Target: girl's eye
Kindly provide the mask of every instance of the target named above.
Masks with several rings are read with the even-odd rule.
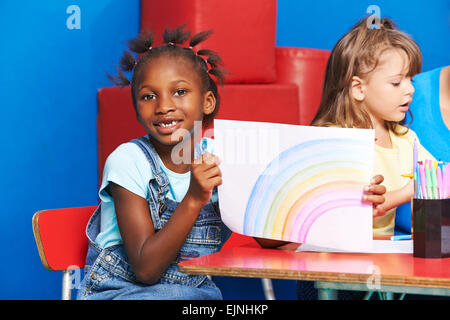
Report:
[[[146,101],[155,99],[157,97],[153,94],[147,94],[145,95],[144,96],[143,94],[142,99]]]
[[[176,89],[175,95],[178,96],[182,96],[186,94],[187,92],[187,90],[185,89],[178,89],[177,91]]]
[[[396,87],[400,85],[400,82],[393,82],[392,85]]]

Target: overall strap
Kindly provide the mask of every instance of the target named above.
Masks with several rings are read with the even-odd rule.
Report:
[[[141,148],[150,164],[152,170],[157,181],[159,185],[163,187],[168,186],[169,182],[167,177],[162,170],[158,160],[158,155],[156,151],[147,136],[145,136],[129,141],[136,144]]]
[[[154,195],[156,198],[158,206],[157,210],[160,216],[167,208],[165,201],[165,196],[169,188],[169,181],[166,175],[162,170],[158,160],[158,155],[156,151],[147,136],[145,136],[129,141],[139,146],[144,153],[147,159],[154,174],[154,179],[157,183],[158,193]],[[160,228],[159,218],[158,221],[153,221],[158,226],[154,226],[158,229]]]

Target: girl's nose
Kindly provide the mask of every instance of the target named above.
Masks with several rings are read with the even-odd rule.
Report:
[[[169,97],[161,96],[157,104],[155,112],[158,114],[161,113],[166,113],[175,109],[175,106],[173,100]]]
[[[407,84],[406,91],[407,89],[407,94],[412,96],[415,91],[415,89],[413,85],[412,84],[411,78],[407,80]]]

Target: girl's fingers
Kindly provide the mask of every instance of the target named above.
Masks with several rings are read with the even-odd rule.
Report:
[[[374,185],[378,185],[384,181],[384,177],[381,175],[377,175],[373,177],[372,178],[370,182],[370,183]]]
[[[200,156],[194,159],[194,164],[198,165],[201,164],[208,162],[210,162],[210,160],[208,159],[212,158],[217,157],[207,152],[205,152]]]
[[[192,171],[196,177],[202,175],[206,177],[207,178],[217,175],[221,175],[221,173],[220,169],[218,165],[220,162],[219,158],[214,156],[209,158],[204,159],[202,158],[203,163],[195,164],[192,167]]]
[[[202,163],[209,165],[219,165],[221,161],[220,160],[216,155],[211,154],[207,152],[203,154],[201,158],[202,158]]]
[[[192,167],[192,173],[193,177],[201,187],[204,190],[209,190],[217,186],[222,184],[222,174],[220,169],[218,165],[220,163],[220,159],[216,156],[209,153],[205,153],[200,157],[194,163]]]
[[[209,153],[205,153],[200,157],[194,160],[193,165],[193,167],[196,167],[201,166],[207,168],[219,165],[221,162],[220,158],[216,156]]]
[[[206,179],[207,178],[212,178],[210,177],[220,176],[221,178],[222,174],[220,168],[218,166],[214,166],[209,168],[204,171]]]
[[[386,192],[386,187],[383,185],[374,185],[372,186],[371,187],[371,192],[375,194],[382,195],[384,195]]]
[[[220,176],[216,176],[214,177],[209,179],[209,181],[212,185],[213,187],[220,186],[222,183],[222,177]]]
[[[378,205],[374,208],[373,213],[373,217],[376,217],[381,216],[385,214],[385,210],[383,206],[382,205]]]
[[[386,193],[386,187],[382,185],[369,185],[364,187],[364,192],[370,194],[375,194],[382,195]]]
[[[373,203],[375,205],[383,204],[385,201],[385,197],[380,195],[363,195],[362,200],[364,201]]]
[[[362,197],[363,201],[371,202],[373,205],[373,217],[383,216],[386,213],[382,204],[386,201],[384,195],[386,192],[386,187],[380,184],[384,181],[384,177],[381,175],[377,175],[371,178],[370,185],[364,186],[364,193]]]
[[[214,176],[203,181],[200,185],[202,192],[210,192],[214,189],[213,188],[218,186],[222,184],[222,177],[220,176]]]

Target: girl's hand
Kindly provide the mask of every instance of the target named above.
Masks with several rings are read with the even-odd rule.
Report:
[[[411,199],[414,195],[414,179],[410,179],[408,183],[404,186],[404,195],[407,199]]]
[[[384,215],[386,211],[385,212],[384,208],[382,204],[386,201],[384,195],[386,192],[386,187],[381,184],[385,178],[381,175],[376,175],[371,179],[370,184],[364,187],[364,193],[362,199],[364,201],[373,202],[373,217]]]
[[[218,165],[220,164],[220,159],[216,156],[209,153],[205,153],[199,158],[194,161],[191,168],[191,176],[190,185],[187,194],[198,206],[203,207],[210,199],[212,194],[213,188],[222,184],[222,175]]]

